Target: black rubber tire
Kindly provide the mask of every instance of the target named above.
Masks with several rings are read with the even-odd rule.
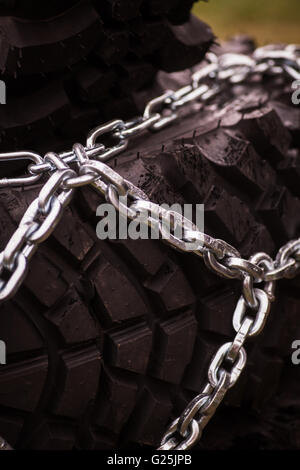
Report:
[[[37,0],[6,1],[0,8],[0,77],[7,85],[7,104],[0,107],[0,143],[2,151],[24,148],[33,148],[42,153],[47,151],[50,147],[54,150],[65,150],[75,139],[84,140],[89,129],[102,122],[120,115],[125,118],[136,114],[135,93],[152,84],[158,70],[173,71],[189,67],[200,61],[215,38],[209,27],[195,18],[189,16],[192,1],[165,0],[161,3],[154,0],[77,0],[53,1],[46,4]]]
[[[240,283],[219,278],[209,271],[197,256],[174,252],[159,241],[130,241],[100,242],[95,235],[96,208],[102,200],[91,188],[80,189],[54,233],[33,258],[27,279],[15,297],[1,306],[1,339],[5,340],[8,348],[8,364],[0,370],[0,433],[19,449],[105,449],[156,446],[171,419],[179,414],[187,403],[204,386],[209,361],[220,345],[233,338],[232,314],[240,292]],[[236,245],[244,256],[263,250],[273,256],[284,242],[299,235],[300,219],[299,160],[300,110],[291,104],[289,87],[278,81],[266,81],[262,86],[233,89],[221,107],[208,106],[200,111],[193,108],[176,124],[155,135],[143,136],[112,164],[121,174],[140,187],[156,202],[205,203],[205,231]],[[300,337],[299,308],[299,279],[279,283],[276,293],[277,299],[263,334],[247,345],[248,364],[238,383],[230,392],[205,433],[198,448],[213,449],[299,449],[300,402],[299,368],[291,363],[291,343]],[[5,245],[29,203],[37,193],[39,188],[0,190],[1,247]],[[161,72],[154,88],[140,98],[142,102],[167,87],[188,81],[190,71],[169,76]]]
[[[168,423],[203,386],[210,358],[222,343],[232,338],[231,318],[241,285],[213,276],[196,256],[178,254],[157,241],[100,242],[95,235],[95,210],[101,200],[93,190],[86,188],[79,192],[52,237],[42,245],[32,261],[29,275],[17,295],[1,306],[0,338],[7,343],[8,365],[1,366],[0,385],[0,434],[18,449],[104,449],[157,445]],[[8,89],[7,105],[0,107],[1,151],[28,148],[41,152],[68,148],[75,141],[84,141],[88,129],[99,122],[116,117],[126,118],[140,112],[148,98],[156,95],[168,86],[187,82],[189,73],[168,77],[163,72],[151,90],[158,70],[172,71],[189,67],[200,61],[214,39],[210,29],[189,16],[192,1],[164,0],[51,1],[44,5],[36,0],[7,0],[0,8],[1,70]],[[226,105],[217,110],[212,107],[182,118],[180,122],[159,134],[141,138],[126,154],[112,163],[122,174],[145,190],[151,199],[160,202],[205,202],[206,231],[237,246],[245,257],[262,249],[273,255],[282,243],[298,235],[300,222],[299,199],[299,109],[291,105],[289,87],[284,94],[282,83],[268,83],[257,91],[246,89],[236,91],[242,98],[228,96]],[[264,334],[248,346],[249,363],[238,384],[231,392],[205,433],[199,446],[209,449],[240,448],[300,448],[299,369],[291,363],[291,342],[300,338],[298,280],[280,283],[275,304]],[[0,246],[4,247],[29,204],[38,192],[37,188],[0,190]],[[0,172],[7,175],[8,165],[2,165]],[[247,51],[251,45],[247,40],[242,46]],[[242,47],[238,40],[230,49]]]

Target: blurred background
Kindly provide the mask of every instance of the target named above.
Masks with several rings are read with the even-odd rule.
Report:
[[[209,0],[209,2],[200,1],[196,3],[193,10],[202,20],[207,22],[212,28],[217,37],[221,39],[227,39],[237,34],[246,34],[254,37],[259,44],[277,42],[300,43],[300,0]]]

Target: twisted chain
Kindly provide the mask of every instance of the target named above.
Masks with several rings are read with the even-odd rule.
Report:
[[[257,76],[283,74],[290,79],[300,79],[300,46],[291,45],[281,49],[271,46],[257,49],[251,57],[238,54],[224,54],[219,57],[211,53],[206,54],[207,65],[192,75],[190,84],[176,91],[169,90],[159,97],[152,100],[146,105],[143,116],[127,122],[116,120],[100,126],[89,132],[85,146],[76,143],[71,151],[58,154],[50,152],[43,158],[34,152],[24,151],[0,154],[0,160],[31,160],[27,176],[0,179],[0,187],[34,184],[46,173],[50,173],[50,177],[40,191],[38,196],[28,207],[17,229],[0,255],[0,300],[4,301],[14,295],[26,276],[29,262],[39,244],[49,237],[62,217],[63,211],[72,198],[75,188],[90,184],[94,185],[115,208],[129,219],[135,219],[138,212],[146,210],[158,217],[146,216],[142,223],[156,228],[165,242],[175,249],[185,252],[190,251],[203,258],[208,268],[224,278],[242,280],[241,294],[233,314],[233,325],[236,335],[233,341],[221,346],[212,360],[208,372],[208,382],[201,393],[192,400],[181,416],[172,423],[163,437],[159,450],[179,449],[190,449],[200,438],[203,430],[227,392],[236,382],[245,366],[247,357],[244,345],[247,339],[258,335],[264,327],[274,298],[275,280],[294,277],[300,269],[300,239],[289,242],[279,250],[275,260],[265,253],[258,253],[245,260],[238,251],[223,240],[215,239],[202,232],[191,222],[175,211],[165,209],[149,200],[144,192],[122,177],[104,162],[121,153],[127,148],[130,139],[147,130],[158,131],[178,119],[180,108],[195,100],[207,101],[221,92],[230,84],[248,81]],[[98,137],[107,135],[115,142],[110,148],[96,142]],[[172,219],[172,233],[166,236],[165,225]],[[178,238],[174,230],[179,227],[183,232],[183,238]],[[126,195],[126,204],[120,197]]]

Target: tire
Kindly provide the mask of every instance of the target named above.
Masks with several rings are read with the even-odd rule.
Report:
[[[53,235],[42,245],[32,260],[28,278],[13,299],[3,304],[1,315],[1,338],[7,343],[7,364],[0,372],[0,433],[17,449],[76,449],[151,448],[157,445],[168,424],[204,386],[210,359],[219,346],[233,337],[231,319],[240,291],[240,282],[221,279],[210,272],[195,255],[178,253],[156,240],[99,241],[95,235],[96,209],[102,199],[90,187],[79,190]],[[300,192],[296,177],[299,165],[299,128],[300,110],[291,104],[283,84],[270,81],[254,89],[235,89],[217,109],[212,103],[200,111],[194,107],[177,123],[157,134],[140,137],[125,154],[111,163],[124,177],[141,187],[154,202],[205,203],[205,232],[235,245],[245,257],[258,251],[265,251],[273,256],[281,245],[298,234],[300,225]],[[276,293],[276,301],[264,332],[247,346],[248,364],[238,383],[230,392],[205,432],[198,449],[299,449],[300,402],[298,368],[291,363],[291,343],[300,337],[298,279],[279,282]],[[30,202],[38,194],[39,187],[0,191],[1,247],[5,245]],[[169,75],[161,72],[153,89],[147,91],[147,98],[154,96],[162,88],[188,81],[188,71]]]
[[[12,0],[0,5],[0,71],[7,88],[7,104],[0,107],[0,142],[2,151],[26,148],[33,148],[42,153],[47,151],[50,147],[54,150],[63,150],[77,139],[84,139],[89,129],[100,123],[120,115],[125,118],[136,114],[135,92],[152,85],[158,70],[174,71],[178,69],[187,68],[201,61],[214,39],[209,27],[190,15],[191,1],[166,0],[162,3],[155,0],[77,0],[52,1],[45,5],[37,0]]]
[[[210,359],[221,344],[232,339],[231,317],[240,292],[240,284],[216,277],[195,256],[176,253],[158,241],[100,242],[96,236],[96,208],[102,200],[91,188],[79,190],[56,230],[33,258],[27,279],[14,298],[2,305],[0,338],[7,343],[7,364],[0,369],[0,432],[16,449],[106,449],[156,446],[171,419],[181,413],[188,402],[204,385]],[[87,130],[98,122],[117,117],[126,118],[140,112],[146,101],[166,88],[188,82],[189,71],[169,76],[160,69],[168,72],[189,67],[200,61],[213,40],[212,32],[202,22],[195,35],[195,19],[188,17],[192,1],[164,0],[92,1],[52,1],[47,7],[36,1],[7,0],[0,11],[2,77],[9,91],[7,105],[0,107],[1,151],[32,147],[40,152],[67,148],[77,140],[84,141]],[[274,256],[278,247],[299,233],[299,109],[291,105],[289,88],[283,92],[283,84],[268,83],[255,90],[239,89],[217,109],[212,105],[198,112],[193,108],[176,124],[158,134],[140,137],[124,155],[112,162],[117,171],[143,189],[156,202],[205,203],[205,231],[234,244],[244,256],[263,250]],[[300,338],[298,280],[279,282],[275,301],[265,332],[248,346],[248,366],[207,429],[198,448],[213,449],[300,448],[299,432],[300,412],[298,369],[291,362],[291,342]],[[39,187],[0,190],[0,245],[5,246],[29,204],[39,191]],[[229,50],[250,50],[253,43],[239,40],[227,46]],[[40,25],[46,25],[52,34],[45,36]],[[4,164],[0,172],[7,175],[9,166]]]

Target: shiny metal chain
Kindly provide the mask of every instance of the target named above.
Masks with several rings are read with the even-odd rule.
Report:
[[[300,46],[291,45],[284,48],[272,46],[257,49],[251,57],[238,54],[224,54],[219,57],[211,53],[206,54],[207,65],[194,73],[190,84],[176,91],[170,90],[146,104],[144,115],[128,122],[116,120],[97,127],[89,133],[85,145],[75,144],[70,152],[55,153],[49,152],[44,158],[30,150],[0,154],[0,160],[29,160],[28,174],[21,177],[0,179],[0,187],[30,185],[37,182],[44,175],[49,173],[50,177],[26,211],[17,229],[0,255],[0,300],[4,301],[14,295],[25,278],[30,260],[40,243],[49,237],[62,217],[64,209],[72,198],[75,188],[90,184],[94,185],[115,208],[126,217],[133,220],[140,213],[146,214],[142,222],[158,231],[162,239],[173,248],[185,252],[192,252],[201,257],[209,268],[222,277],[242,280],[241,296],[233,313],[233,325],[236,335],[232,342],[226,343],[218,350],[209,367],[207,384],[202,391],[188,406],[181,416],[173,422],[162,439],[160,449],[190,449],[200,438],[203,430],[227,392],[236,382],[246,363],[245,341],[261,332],[266,322],[274,296],[275,280],[294,277],[300,271],[300,239],[290,242],[280,249],[275,260],[264,253],[257,253],[247,260],[242,258],[239,252],[225,241],[213,238],[202,232],[191,222],[175,211],[165,209],[149,200],[144,192],[122,177],[104,162],[121,153],[127,148],[130,139],[147,130],[158,131],[178,118],[180,108],[195,100],[207,101],[221,92],[229,84],[244,82],[255,76],[284,74],[290,79],[300,79]],[[108,138],[115,143],[110,147],[97,143],[100,136]],[[172,233],[166,232],[166,225],[172,220]],[[179,227],[184,235],[180,239],[175,233]]]

